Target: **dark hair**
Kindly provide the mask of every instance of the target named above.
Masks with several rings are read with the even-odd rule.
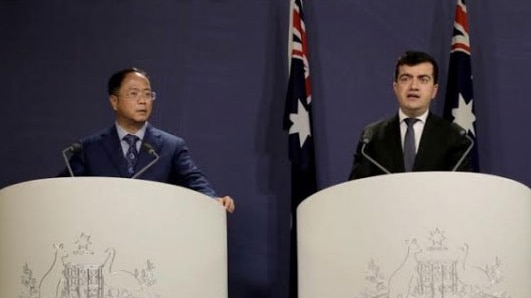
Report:
[[[131,73],[135,72],[145,76],[149,81],[149,77],[147,73],[147,72],[141,69],[133,67],[134,68],[129,68],[121,70],[113,74],[110,78],[108,82],[108,94],[110,95],[117,94],[125,77],[130,73]]]
[[[398,60],[395,67],[395,74],[394,78],[395,82],[398,80],[399,69],[401,65],[414,66],[423,63],[428,63],[432,64],[433,68],[433,75],[434,83],[437,84],[438,82],[438,65],[435,59],[427,53],[418,51],[406,51]]]

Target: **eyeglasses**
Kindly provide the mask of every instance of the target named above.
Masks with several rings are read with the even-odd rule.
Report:
[[[133,100],[143,99],[148,100],[154,101],[156,98],[156,92],[148,90],[142,91],[134,89],[127,91],[124,95],[125,98]]]

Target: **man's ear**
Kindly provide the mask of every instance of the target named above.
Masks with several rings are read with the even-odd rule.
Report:
[[[431,99],[435,99],[435,98],[437,94],[439,85],[437,84],[435,84],[434,87],[432,94],[432,95]]]
[[[117,109],[118,101],[118,97],[115,95],[110,95],[109,98],[110,103],[114,111],[118,110]]]

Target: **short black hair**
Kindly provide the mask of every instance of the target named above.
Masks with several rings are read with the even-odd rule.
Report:
[[[146,71],[143,70],[135,67],[131,67],[133,68],[129,68],[121,70],[113,74],[110,78],[108,82],[108,94],[111,95],[115,95],[118,93],[122,83],[125,77],[130,73],[136,72],[137,73],[144,75],[149,81],[149,77]]]
[[[395,74],[394,78],[395,82],[398,80],[399,69],[401,65],[414,66],[423,63],[428,63],[432,64],[433,68],[433,74],[434,84],[438,84],[438,65],[435,59],[427,53],[418,51],[406,51],[403,55],[399,57],[395,67]]]

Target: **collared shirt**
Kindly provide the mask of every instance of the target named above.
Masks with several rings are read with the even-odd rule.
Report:
[[[125,135],[130,134],[132,133],[128,132],[117,123],[115,123],[116,128],[117,130],[118,136],[121,142],[120,142],[124,156],[126,155],[129,148],[129,144],[123,139]],[[136,133],[132,134],[138,137],[140,141],[136,143],[136,146],[137,152],[140,152],[141,143],[142,143],[146,130],[147,125],[147,121],[141,129],[136,132]]]
[[[429,110],[426,111],[426,112],[421,115],[417,117],[416,118],[420,121],[416,121],[413,125],[413,127],[415,134],[415,149],[417,153],[419,147],[420,141],[422,134],[429,112]],[[399,111],[399,118],[401,137],[402,149],[404,145],[405,134],[407,129],[407,125],[403,119],[410,118],[410,117],[405,114],[400,108]]]

